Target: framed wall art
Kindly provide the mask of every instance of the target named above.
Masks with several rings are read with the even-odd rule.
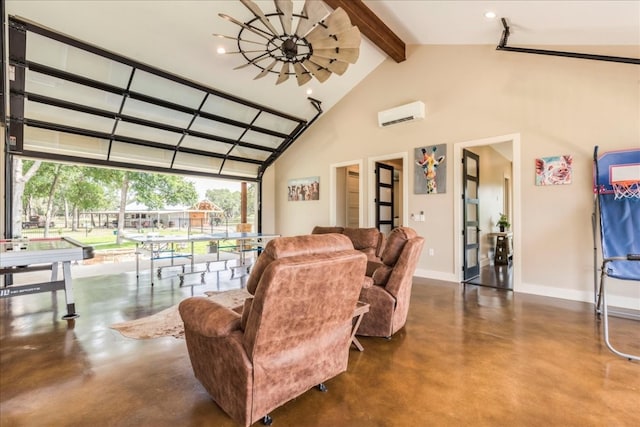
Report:
[[[319,200],[319,176],[311,177],[292,179],[288,181],[288,201],[300,201]]]
[[[414,194],[427,194],[446,193],[446,164],[445,160],[446,150],[446,144],[438,144],[440,145],[421,147],[415,148]]]
[[[538,158],[535,160],[536,164],[536,173],[535,184],[538,186],[571,184],[572,180],[572,164],[573,160],[571,155],[562,155],[560,156],[555,156]]]

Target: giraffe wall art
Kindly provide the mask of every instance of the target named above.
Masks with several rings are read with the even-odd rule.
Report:
[[[446,143],[433,146],[421,147],[415,149],[416,164],[414,176],[414,194],[434,194],[446,192],[446,165],[445,160],[446,156]]]

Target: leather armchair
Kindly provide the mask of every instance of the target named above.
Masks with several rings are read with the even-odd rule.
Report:
[[[383,251],[385,244],[385,234],[380,232],[377,228],[355,228],[332,226],[317,226],[312,230],[312,234],[339,233],[347,236],[351,241],[354,248],[366,254],[369,261],[377,262],[381,261],[380,257]]]
[[[385,247],[379,264],[369,262],[368,270],[373,270],[371,277],[365,277],[365,283],[360,295],[360,301],[370,304],[370,310],[363,318],[356,335],[369,336],[390,337],[405,325],[409,308],[413,277],[425,240],[412,229],[405,227],[399,227],[392,230],[387,237]]]
[[[366,268],[366,256],[355,250],[347,237],[339,234],[327,234],[277,238],[269,242],[255,264],[247,283],[247,291],[254,296],[245,300],[243,311],[239,314],[204,297],[191,297],[180,303],[179,310],[185,326],[185,338],[194,373],[214,400],[232,419],[245,426],[264,418],[272,410],[342,372],[346,371],[351,340],[352,320]]]

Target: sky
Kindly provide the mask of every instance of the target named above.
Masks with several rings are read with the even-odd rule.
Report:
[[[228,189],[233,192],[234,191],[240,191],[240,187],[241,183],[239,181],[235,181],[216,179],[197,177],[186,177],[186,180],[194,183],[199,197],[199,201],[205,199],[205,194],[207,190],[212,189]]]

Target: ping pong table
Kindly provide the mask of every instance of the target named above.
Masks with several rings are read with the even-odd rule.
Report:
[[[67,309],[67,314],[62,317],[65,321],[80,317],[75,311],[70,262],[94,257],[93,247],[84,245],[68,237],[57,237],[55,238],[18,239],[0,240],[0,275],[6,275],[51,269],[51,281],[39,283],[19,285],[8,284],[6,279],[0,289],[0,298],[6,298],[49,291],[64,290]],[[58,266],[62,264],[63,279],[58,281]]]
[[[178,274],[181,285],[186,274],[200,274],[204,282],[204,274],[209,271],[209,263],[220,261],[220,251],[238,254],[238,264],[231,269],[249,268],[247,261],[247,254],[261,251],[264,240],[279,237],[279,234],[263,233],[233,232],[231,233],[197,234],[187,235],[160,235],[152,233],[146,234],[124,234],[123,238],[136,243],[136,278],[140,278],[140,269],[139,256],[144,253],[149,253],[149,269],[151,285],[154,285],[154,276],[155,262],[164,259],[170,260],[170,265],[158,267],[157,277],[161,277],[162,268],[181,267],[182,272]],[[216,243],[216,259],[206,261],[207,266],[205,271],[197,271],[195,258],[194,243],[203,241]],[[176,259],[188,259],[190,264],[175,264]],[[185,266],[190,266],[190,271],[185,271]],[[222,260],[225,264],[225,270],[228,264],[226,260]]]

